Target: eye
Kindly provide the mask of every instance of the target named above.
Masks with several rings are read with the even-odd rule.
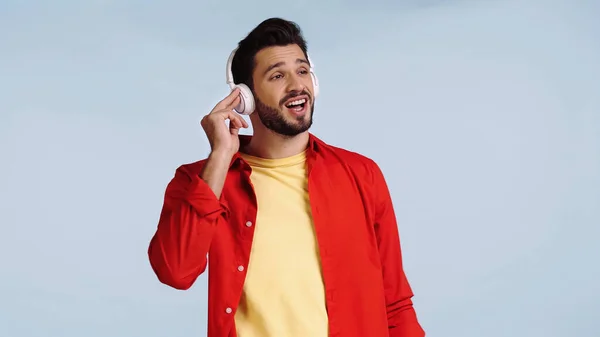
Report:
[[[281,74],[276,74],[272,76],[271,77],[270,79],[272,80],[276,80],[279,79],[283,77]]]
[[[303,75],[310,73],[305,69],[301,69],[300,71],[299,69],[299,73]]]

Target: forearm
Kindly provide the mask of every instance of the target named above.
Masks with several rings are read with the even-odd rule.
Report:
[[[232,156],[222,152],[211,152],[200,174],[200,178],[206,182],[217,198],[220,198],[221,193],[225,182]]]
[[[219,222],[226,221],[224,215],[226,211],[207,184],[196,175],[180,168],[166,190],[164,203],[156,232],[151,241],[148,250],[150,263],[159,280],[163,283],[178,289],[188,289],[206,268],[207,256],[213,236]]]
[[[204,272],[207,261],[206,257],[216,226],[216,221],[208,221],[199,217],[190,207],[183,204],[178,209],[166,212],[162,215],[156,232],[149,245],[148,252],[150,263],[159,280],[163,283],[175,288],[184,290],[190,288],[198,276]]]
[[[395,302],[388,303],[387,307],[388,315],[389,337],[424,337],[425,333],[419,322],[411,300],[409,297]]]
[[[397,221],[390,193],[382,173],[376,164],[373,168],[373,179],[372,184],[375,190],[375,228],[382,270],[389,330],[389,337],[424,337],[425,333],[418,320],[412,303],[413,292],[406,276],[403,266],[403,260]]]
[[[384,282],[386,293],[386,307],[390,337],[424,337],[425,333],[418,320],[413,304],[412,299],[414,295],[403,269],[400,249],[398,244],[382,245],[382,253],[387,256],[382,259],[384,272]],[[393,237],[392,233],[388,234]]]

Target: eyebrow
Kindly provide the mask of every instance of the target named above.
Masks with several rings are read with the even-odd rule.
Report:
[[[274,69],[282,66],[286,63],[282,61],[271,65],[265,70],[264,75],[265,75]],[[299,58],[297,59],[296,60],[296,64],[309,64],[307,60]]]

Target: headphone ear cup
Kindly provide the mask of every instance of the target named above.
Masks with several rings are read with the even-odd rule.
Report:
[[[235,86],[240,89],[240,104],[233,109],[240,114],[245,115],[249,115],[254,112],[255,108],[255,103],[253,95],[251,91],[247,85],[243,84],[239,84]]]
[[[315,98],[318,96],[319,92],[319,86],[318,79],[316,75],[312,70],[311,72],[310,72],[313,84],[313,89],[314,93],[313,94]]]

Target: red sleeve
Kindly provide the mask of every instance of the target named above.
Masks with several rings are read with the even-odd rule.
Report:
[[[206,183],[201,179],[197,173],[190,172],[186,166],[181,166],[176,171],[175,175],[166,188],[163,207],[160,216],[156,232],[150,242],[148,250],[150,264],[159,281],[174,288],[184,290],[191,287],[199,275],[205,271],[207,263],[207,254],[218,222],[224,221],[227,210],[219,201],[214,193]]]
[[[403,269],[402,255],[396,217],[388,187],[380,168],[374,163],[373,173],[376,203],[375,208],[375,228],[377,237],[382,268],[388,317],[389,337],[422,337],[426,334],[418,321],[412,302],[413,293]]]

